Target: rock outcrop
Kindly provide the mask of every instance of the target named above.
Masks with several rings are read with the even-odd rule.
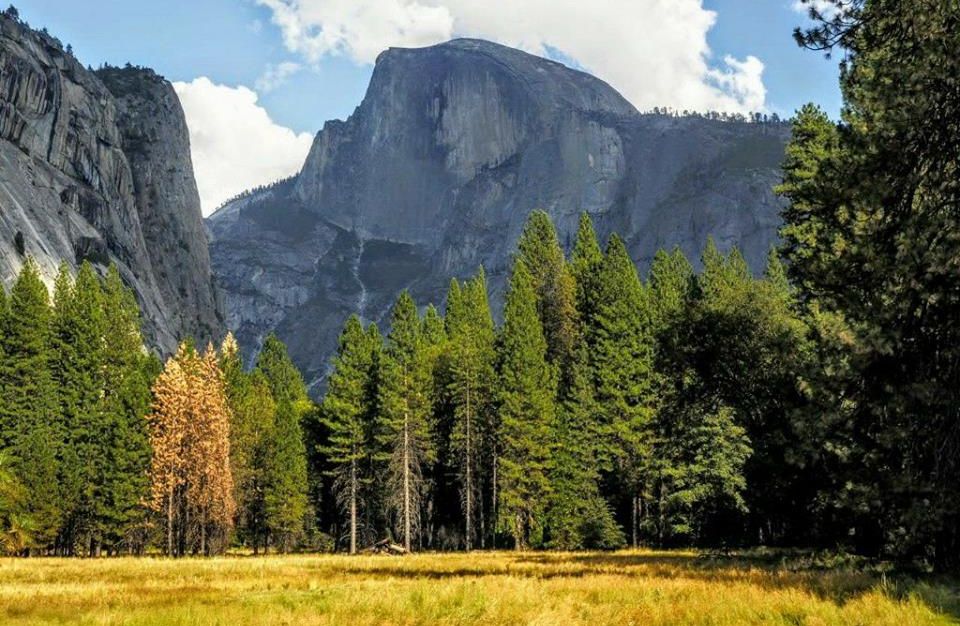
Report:
[[[400,290],[408,287],[419,303],[442,302],[450,277],[466,277],[484,264],[495,301],[500,299],[518,235],[531,209],[543,208],[553,217],[564,245],[571,246],[580,211],[591,213],[602,238],[615,230],[624,237],[635,260],[644,269],[658,248],[678,245],[692,258],[697,258],[709,234],[723,247],[739,244],[752,268],[761,268],[778,228],[780,203],[773,193],[789,128],[785,125],[641,114],[605,82],[551,61],[484,41],[462,39],[422,49],[390,49],[379,57],[364,101],[346,121],[329,121],[317,136],[300,174],[293,178],[229,203],[208,220],[214,270],[226,293],[228,325],[253,350],[268,330],[277,332],[316,390],[322,381],[345,316],[358,311],[366,320],[381,321]]]
[[[191,336],[202,342],[218,335],[223,327],[222,304],[212,278],[208,249],[190,157],[188,133],[182,109],[170,83],[149,70],[138,68],[87,70],[48,33],[34,31],[9,15],[0,15],[0,282],[9,288],[27,257],[35,258],[49,284],[62,260],[74,268],[87,259],[102,270],[114,262],[141,302],[147,339],[162,355],[173,351],[179,338]]]

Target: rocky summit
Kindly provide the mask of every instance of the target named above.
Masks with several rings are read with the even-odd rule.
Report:
[[[272,330],[284,341],[316,390],[320,388],[345,317],[357,311],[365,320],[382,322],[399,291],[408,287],[419,303],[442,302],[450,277],[468,277],[482,264],[487,271],[495,305],[501,299],[511,255],[528,213],[541,207],[553,217],[564,245],[571,246],[580,211],[590,212],[602,237],[615,231],[623,235],[636,262],[644,270],[658,248],[678,245],[694,260],[711,235],[722,249],[738,244],[753,269],[760,269],[776,237],[781,204],[773,192],[789,131],[788,125],[657,114],[642,114],[604,81],[549,60],[481,40],[459,39],[424,49],[389,49],[379,56],[364,101],[346,121],[328,121],[316,137],[299,175],[231,201],[208,219],[214,270],[226,295],[228,324],[250,351]]]
[[[52,35],[31,29],[11,15],[0,14],[0,283],[9,288],[26,259],[33,256],[49,285],[63,260],[73,269],[87,259],[101,271],[114,262],[140,302],[147,339],[160,354],[172,353],[179,338],[190,336],[201,342],[220,336],[224,325],[221,299],[213,282],[205,231],[190,157],[188,133],[181,105],[170,83],[150,70],[132,67],[88,71]]]

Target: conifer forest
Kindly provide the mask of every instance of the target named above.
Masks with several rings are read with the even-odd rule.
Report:
[[[0,288],[0,553],[11,556],[214,556],[229,553],[359,553],[382,547],[397,553],[496,550],[588,551],[693,549],[718,554],[757,547],[821,551],[892,564],[903,571],[951,575],[960,569],[960,63],[960,8],[946,0],[850,0],[839,13],[814,10],[814,25],[795,34],[801,47],[841,54],[842,117],[838,122],[813,103],[796,112],[776,194],[783,200],[782,225],[763,272],[753,272],[736,245],[720,245],[705,232],[700,257],[688,258],[679,247],[637,251],[617,231],[601,241],[588,211],[581,214],[575,240],[562,242],[547,210],[531,210],[507,268],[505,293],[495,293],[481,265],[470,275],[451,276],[442,302],[417,302],[406,289],[397,293],[388,317],[373,321],[358,311],[346,318],[319,394],[313,397],[283,342],[271,333],[247,353],[229,332],[204,346],[185,336],[174,354],[163,360],[147,346],[138,299],[116,266],[84,262],[75,270],[65,263],[51,285],[29,257],[9,289]],[[637,257],[653,259],[641,272]]]

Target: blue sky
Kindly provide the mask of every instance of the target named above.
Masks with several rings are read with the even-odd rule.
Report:
[[[240,185],[256,185],[296,167],[309,145],[309,139],[328,119],[347,117],[364,96],[375,53],[385,45],[430,43],[453,33],[483,36],[538,52],[556,47],[613,84],[642,110],[658,102],[680,108],[762,108],[788,117],[804,102],[815,101],[836,118],[840,106],[836,62],[797,47],[790,34],[805,19],[788,0],[592,0],[570,15],[588,15],[600,42],[569,27],[546,0],[530,0],[489,11],[481,7],[498,4],[488,0],[419,0],[378,0],[83,0],[20,0],[16,3],[22,18],[72,44],[76,56],[87,65],[135,63],[153,68],[179,85],[195,146],[194,159],[206,213]],[[283,134],[264,141],[274,152],[220,173],[208,172],[210,163],[237,150],[219,140],[215,108],[236,93],[225,90],[214,91],[214,87],[247,88],[235,109],[262,107],[255,122],[282,127]],[[343,36],[330,46],[316,34],[321,27]],[[403,24],[394,32],[376,20],[382,12]],[[278,68],[289,70],[284,81],[268,80],[278,75]],[[246,167],[252,171],[238,182],[236,172]],[[371,12],[352,14],[359,5],[369,5]],[[707,66],[690,69],[702,57]],[[581,51],[584,61],[564,48]],[[192,83],[199,77],[208,77],[209,83]],[[239,112],[232,124],[244,124]]]

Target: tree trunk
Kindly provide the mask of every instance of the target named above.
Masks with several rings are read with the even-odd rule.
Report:
[[[632,542],[632,546],[635,550],[638,546],[638,516],[639,498],[635,494],[632,500],[631,515]]]
[[[525,544],[525,524],[523,514],[517,514],[515,518],[515,550],[520,551],[524,550]]]
[[[666,522],[665,517],[665,497],[666,495],[662,483],[661,483],[660,488],[658,508],[659,510],[658,538],[659,544],[662,547],[664,543],[665,525]]]
[[[471,430],[472,426],[470,389],[468,384],[466,392],[466,467],[465,487],[466,491],[465,497],[466,513],[466,550],[470,551],[472,547],[473,528],[472,521],[473,495],[472,466],[473,464]]]
[[[167,556],[173,556],[173,491],[172,487],[168,495],[167,512]]]
[[[485,509],[482,491],[483,487],[481,482],[480,495],[480,505],[478,510],[479,524],[479,535],[480,549],[485,549],[486,545],[486,535],[487,531]]]
[[[356,554],[357,532],[357,477],[356,460],[355,454],[351,461],[351,480],[350,511],[350,554]]]
[[[498,521],[498,460],[497,453],[494,451],[493,458],[492,504],[492,521],[493,525],[491,537],[491,545],[493,549],[496,549],[496,537]]]
[[[205,509],[201,517],[200,528],[200,554],[206,556],[207,556],[206,533],[206,512]]]
[[[409,409],[404,414],[403,447],[403,481],[404,501],[403,514],[404,536],[404,548],[409,552],[411,548],[411,515],[410,472]]]

